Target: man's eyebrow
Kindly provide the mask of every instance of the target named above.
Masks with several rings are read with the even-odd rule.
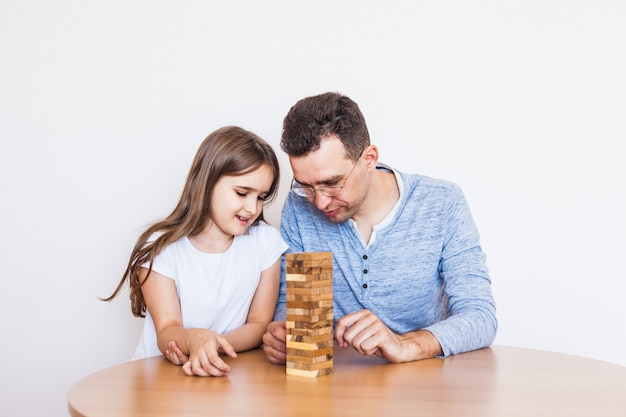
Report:
[[[316,182],[315,186],[324,185],[333,185],[337,183],[341,180],[343,176],[341,175],[337,175],[332,177],[331,177],[321,181]],[[313,185],[301,182],[294,176],[295,181],[299,184],[305,186],[313,186]]]

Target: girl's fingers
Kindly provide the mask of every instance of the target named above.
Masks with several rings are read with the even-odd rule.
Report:
[[[221,351],[225,353],[227,355],[233,358],[237,358],[237,354],[235,350],[232,346],[226,339],[222,338],[220,338],[219,342]]]

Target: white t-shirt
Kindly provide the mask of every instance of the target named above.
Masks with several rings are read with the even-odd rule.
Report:
[[[260,279],[261,272],[272,266],[287,248],[277,229],[261,221],[257,226],[250,227],[246,233],[235,237],[229,249],[223,253],[209,253],[201,252],[193,246],[186,236],[166,247],[154,260],[153,270],[158,273],[174,280],[181,308],[182,322],[184,328],[206,328],[222,334],[242,326],[246,321],[249,309]],[[157,345],[156,331],[149,311],[147,311],[142,335],[131,360],[161,355]]]

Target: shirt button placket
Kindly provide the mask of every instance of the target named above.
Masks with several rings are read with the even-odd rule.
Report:
[[[365,253],[362,257],[363,261],[364,259],[362,273],[363,274],[362,279],[365,281],[366,277],[364,276],[368,274],[368,269],[365,267],[367,266],[365,261],[369,260],[368,259],[368,255],[366,254]],[[365,282],[363,282],[362,287],[365,291],[368,287],[368,286],[367,282]]]

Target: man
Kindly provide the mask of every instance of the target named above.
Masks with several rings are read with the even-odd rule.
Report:
[[[365,120],[356,103],[344,96],[333,92],[302,99],[292,107],[284,120],[281,148],[288,154],[294,177],[282,214],[281,232],[291,252],[333,252],[333,285],[335,324],[335,338],[339,346],[353,348],[362,354],[379,356],[391,362],[404,362],[454,354],[489,346],[495,338],[497,323],[490,279],[474,222],[461,190],[455,184],[418,175],[407,175],[380,163],[377,146],[371,145]],[[264,350],[270,362],[283,364],[286,360],[285,301],[285,274],[283,261],[280,295],[274,318],[263,338]]]

